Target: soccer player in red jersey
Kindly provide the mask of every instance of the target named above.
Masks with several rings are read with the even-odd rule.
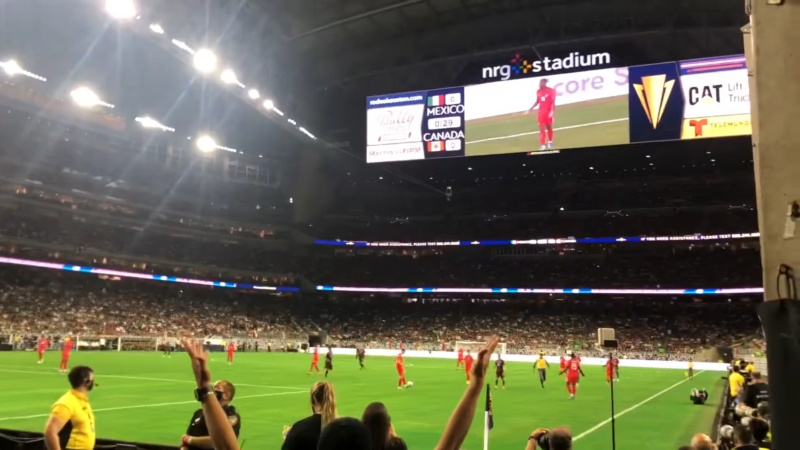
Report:
[[[399,378],[398,383],[398,389],[402,389],[403,387],[407,387],[407,382],[405,376],[405,370],[403,356],[405,350],[403,349],[395,358],[396,369],[398,373]]]
[[[566,370],[567,372],[567,379],[566,383],[567,389],[570,394],[570,400],[574,400],[580,375],[585,376],[580,366],[580,361],[574,354],[571,354],[571,358],[568,362]],[[560,373],[564,373],[563,371]]]
[[[235,345],[233,342],[229,342],[227,349],[227,361],[230,366],[233,363],[235,350]]]
[[[540,131],[540,150],[545,150],[553,146],[553,125],[555,109],[555,103],[557,94],[555,90],[547,86],[547,79],[544,78],[540,80],[536,101],[532,107],[523,114],[527,115],[538,106],[538,123]]]
[[[458,356],[456,370],[464,365],[464,357],[463,348],[459,348],[458,351]]]
[[[44,336],[41,336],[38,342],[38,364],[44,363],[43,362],[43,358],[45,350],[46,351],[50,344],[49,340]]]
[[[560,373],[563,373],[566,367],[567,363],[566,357],[562,356],[560,358]]]
[[[470,376],[473,363],[473,358],[470,352],[470,350],[467,350],[467,354],[464,360],[464,362],[467,378],[467,384],[469,384],[470,380]]]
[[[73,341],[67,336],[64,341],[62,352],[61,363],[60,361],[59,371],[63,373],[67,373],[67,367],[69,358],[73,345]]]
[[[321,372],[318,366],[319,356],[319,347],[315,345],[314,350],[313,357],[311,365],[309,370],[308,375],[310,375],[314,369],[318,372],[316,373],[321,373]]]
[[[607,382],[610,386],[615,380],[615,360],[613,354],[609,354],[608,359],[606,363],[606,374]]]

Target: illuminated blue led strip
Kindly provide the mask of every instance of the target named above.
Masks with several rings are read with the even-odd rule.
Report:
[[[209,286],[239,289],[251,289],[282,292],[300,292],[299,287],[283,286],[268,286],[245,283],[207,280],[161,275],[147,274],[106,269],[78,265],[54,263],[14,258],[0,257],[0,263],[15,265],[85,273],[148,280]]]
[[[703,235],[697,234],[689,235],[655,236],[606,237],[590,238],[543,238],[519,240],[445,241],[407,242],[383,241],[363,241],[329,240],[317,239],[314,244],[332,246],[365,247],[434,247],[457,246],[474,246],[539,245],[584,244],[593,244],[639,242],[656,242],[711,241],[758,238],[761,233],[756,232],[752,233],[742,233]]]
[[[319,291],[352,292],[379,293],[460,293],[511,294],[610,294],[637,295],[724,295],[747,294],[761,294],[765,291],[759,287],[733,288],[672,289],[621,289],[567,288],[437,288],[433,287],[413,288],[350,287],[319,285],[315,287]]]

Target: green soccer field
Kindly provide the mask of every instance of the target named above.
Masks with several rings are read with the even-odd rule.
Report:
[[[610,98],[557,106],[554,125],[554,150],[594,147],[625,144],[629,144],[628,103],[628,96],[618,96]],[[465,133],[466,137],[466,156],[474,156],[538,151],[540,144],[539,130],[536,111],[528,115],[516,114],[467,121]]]
[[[194,382],[187,355],[178,353],[167,359],[157,353],[75,352],[69,363],[90,365],[95,371],[98,386],[89,397],[95,411],[98,437],[177,445],[197,404],[193,399]],[[392,358],[366,356],[367,371],[359,371],[355,357],[336,356],[334,363],[335,370],[330,379],[335,385],[339,415],[359,417],[369,402],[380,401],[386,404],[398,434],[406,440],[410,448],[433,448],[465,388],[464,371],[454,369],[455,361],[406,357],[408,379],[414,382],[414,387],[403,391],[396,390],[397,378]],[[693,433],[710,432],[722,387],[719,372],[701,372],[692,380],[685,380],[684,371],[622,368],[620,383],[616,386],[617,448],[621,450],[672,450],[688,442]],[[508,389],[493,391],[495,427],[490,436],[491,448],[523,448],[530,432],[539,427],[570,426],[581,448],[611,448],[610,397],[602,367],[586,367],[576,401],[570,401],[557,367],[550,367],[547,388],[541,389],[529,363],[507,363]],[[238,353],[233,367],[226,364],[222,353],[211,355],[210,367],[213,379],[227,379],[238,387],[234,403],[243,418],[240,442],[245,441],[248,448],[280,448],[282,427],[310,414],[308,388],[322,376],[306,376],[311,356],[304,354],[262,353]],[[44,365],[37,365],[35,352],[0,353],[0,381],[7,387],[0,405],[0,428],[42,431],[52,403],[69,388],[66,376],[57,372],[59,353],[47,352]],[[482,448],[483,403],[481,399],[473,426],[462,448],[469,450]],[[693,406],[687,398],[692,387],[709,389],[711,397],[708,405]]]

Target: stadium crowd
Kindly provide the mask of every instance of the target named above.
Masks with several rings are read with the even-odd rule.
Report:
[[[324,332],[339,346],[436,350],[451,349],[456,341],[481,341],[494,334],[501,335],[509,353],[533,353],[543,350],[557,354],[566,350],[578,348],[587,354],[593,352],[597,328],[615,328],[623,352],[629,358],[662,359],[682,358],[708,347],[728,345],[749,339],[759,328],[751,303],[738,299],[735,309],[727,302],[678,300],[666,298],[609,301],[601,298],[445,298],[423,298],[405,299],[364,296],[349,296],[264,299],[263,294],[191,287],[187,288],[142,281],[105,281],[79,275],[48,272],[31,269],[5,270],[0,289],[0,335],[36,336],[41,334],[119,337],[124,336],[157,337],[168,336],[224,337],[240,341],[244,346],[266,348],[268,343],[277,348],[304,341],[309,332]]]

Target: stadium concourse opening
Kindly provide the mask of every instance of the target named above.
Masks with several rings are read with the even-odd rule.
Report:
[[[7,44],[0,62],[0,357],[0,381],[12,387],[0,404],[0,447],[52,450],[115,447],[151,449],[194,448],[511,448],[526,440],[529,447],[675,450],[754,445],[782,450],[772,414],[786,420],[784,397],[772,400],[776,379],[757,311],[775,283],[761,273],[793,262],[794,198],[771,199],[777,182],[789,184],[790,163],[756,189],[753,171],[774,168],[761,148],[792,136],[764,110],[765,100],[791,103],[792,84],[767,59],[779,38],[758,17],[778,21],[789,34],[794,15],[774,16],[785,5],[753,6],[754,34],[767,29],[767,44],[754,63],[738,29],[748,18],[741,5],[615,2],[445,2],[434,0],[246,2],[137,1],[63,2],[31,0],[5,4],[0,38]],[[787,247],[775,250],[778,222]],[[770,87],[790,86],[779,100]]]

